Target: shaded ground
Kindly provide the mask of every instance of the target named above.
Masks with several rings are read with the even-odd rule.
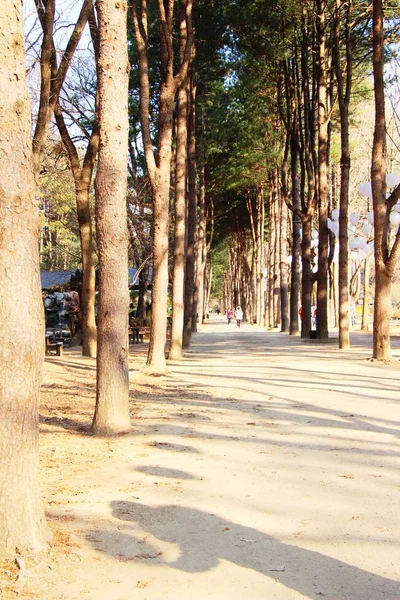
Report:
[[[96,438],[87,433],[93,412],[95,377],[93,360],[83,358],[73,349],[63,357],[46,359],[41,416],[41,450],[44,498],[54,537],[50,552],[40,557],[26,559],[20,583],[3,588],[3,598],[27,597],[48,600],[302,600],[400,600],[400,451],[399,338],[393,337],[395,361],[386,365],[370,361],[371,336],[353,332],[351,350],[343,353],[333,344],[307,343],[284,334],[266,331],[244,324],[240,330],[233,324],[228,327],[223,317],[214,318],[196,336],[183,362],[170,364],[170,376],[153,380],[139,372],[145,361],[146,345],[131,347],[132,432],[115,438]],[[16,568],[9,565],[8,582],[16,576]]]

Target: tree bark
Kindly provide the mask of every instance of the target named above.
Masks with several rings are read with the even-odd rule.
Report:
[[[193,81],[191,81],[191,88],[189,108],[188,149],[188,206],[187,229],[186,262],[185,291],[184,325],[183,338],[183,347],[189,346],[192,332],[196,330],[196,315],[194,303],[195,263],[195,239],[197,219],[196,210],[197,206],[196,197],[196,186],[195,119],[195,99],[196,89]]]
[[[364,261],[364,288],[363,297],[362,318],[361,331],[368,331],[369,319],[369,315],[370,285],[370,275],[371,255],[367,255]]]
[[[387,273],[385,263],[388,257],[387,239],[388,235],[388,222],[385,179],[386,175],[386,146],[384,84],[383,20],[383,0],[373,0],[373,64],[375,108],[375,122],[371,170],[371,181],[373,197],[374,224],[375,238],[375,289],[373,335],[373,358],[380,360],[391,359],[390,327],[391,307],[391,280]]]
[[[204,121],[202,124],[202,131],[200,143],[200,183],[199,190],[198,213],[197,238],[196,251],[196,272],[194,300],[197,304],[196,312],[199,316],[199,324],[204,323],[206,316],[204,306],[205,306],[204,297],[204,273],[206,261],[206,221],[205,198],[205,156]]]
[[[99,145],[99,137],[97,113],[95,119],[82,166],[81,165],[78,152],[74,143],[70,136],[64,121],[61,107],[58,103],[55,109],[55,118],[61,137],[69,155],[72,173],[74,178],[82,261],[82,286],[80,308],[80,321],[82,329],[82,356],[96,357],[97,348],[97,332],[95,314],[95,263],[93,237],[92,221],[89,198],[91,182]]]
[[[32,160],[30,104],[25,79],[22,3],[18,0],[11,0],[0,14],[0,28],[2,33],[0,41],[0,168],[1,172],[0,195],[0,361],[2,372],[0,380],[0,471],[0,551],[2,555],[15,554],[15,548],[37,550],[43,549],[49,536],[39,490],[38,410],[41,373],[44,351],[44,318],[40,287],[38,243],[39,221],[34,189],[34,178]]]
[[[317,23],[318,45],[318,185],[319,207],[319,234],[317,288],[317,339],[328,339],[328,255],[329,247],[328,214],[328,179],[327,175],[328,157],[328,125],[329,121],[327,101],[325,30],[325,0],[317,0]]]
[[[292,225],[292,252],[291,273],[290,296],[290,322],[289,335],[298,335],[300,331],[299,326],[299,301],[300,279],[300,268],[301,246],[301,233],[300,235],[301,221],[299,216],[300,208],[300,195],[298,169],[298,153],[296,145],[292,141],[291,160],[292,190],[292,203],[294,207]]]
[[[95,183],[96,191],[96,218],[99,268],[98,339],[96,406],[92,425],[94,433],[106,435],[128,430],[130,426],[129,403],[128,350],[128,317],[129,303],[128,280],[128,241],[126,199],[128,152],[128,84],[129,68],[127,50],[126,14],[127,6],[124,0],[117,3],[112,0],[98,0],[100,44],[98,74],[100,143],[98,169]]]
[[[349,291],[348,282],[349,278],[348,261],[348,216],[350,173],[350,149],[349,126],[349,109],[352,84],[352,59],[350,18],[352,9],[352,0],[347,0],[345,27],[345,78],[342,71],[340,52],[340,31],[341,17],[340,12],[343,0],[336,0],[336,7],[334,33],[334,63],[337,82],[340,117],[341,155],[340,193],[339,234],[339,349],[346,349],[350,347],[349,321]]]
[[[178,360],[182,358],[182,351],[184,316],[185,267],[186,209],[186,185],[187,163],[187,99],[188,91],[186,83],[178,91],[177,118],[176,164],[175,171],[175,222],[174,253],[172,306],[172,319],[171,346],[169,355],[170,359]]]

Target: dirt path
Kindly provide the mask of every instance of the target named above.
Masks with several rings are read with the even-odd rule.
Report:
[[[71,351],[63,358],[46,361],[41,433],[44,492],[49,520],[55,534],[52,550],[27,573],[20,594],[45,600],[218,600],[400,600],[400,424],[399,339],[394,339],[396,362],[386,366],[370,361],[370,336],[353,334],[353,350],[341,354],[334,345],[310,343],[243,324],[241,329],[215,317],[195,337],[184,361],[171,364],[169,377],[150,380],[138,371],[145,359],[143,346],[132,348],[132,433],[112,439],[93,438],[86,431],[93,410],[94,362]]]

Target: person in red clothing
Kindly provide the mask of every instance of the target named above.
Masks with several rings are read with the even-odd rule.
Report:
[[[229,308],[226,314],[228,322],[228,326],[230,324],[233,316],[233,313],[232,308]]]

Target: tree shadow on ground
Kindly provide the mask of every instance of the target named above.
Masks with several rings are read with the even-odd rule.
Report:
[[[216,568],[221,561],[229,561],[243,568],[251,569],[286,586],[313,600],[319,600],[323,597],[332,600],[398,600],[400,596],[400,582],[381,576],[322,553],[286,543],[251,527],[244,526],[196,509],[181,506],[165,505],[156,507],[134,502],[114,501],[111,505],[114,518],[119,520],[118,531],[89,531],[87,537],[95,548],[119,559],[137,561],[146,556],[154,566],[163,565],[188,573],[202,573]],[[163,560],[157,540],[178,546],[178,558],[171,562]],[[142,530],[142,540],[137,537],[137,526]],[[122,522],[126,523],[124,532]]]

